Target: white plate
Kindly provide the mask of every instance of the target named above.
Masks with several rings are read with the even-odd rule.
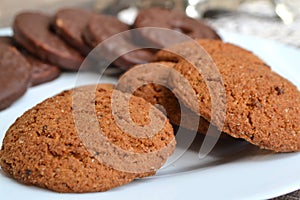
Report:
[[[0,170],[0,197],[5,199],[40,200],[40,199],[47,200],[59,199],[63,200],[78,199],[88,200],[101,199],[109,199],[113,200],[122,199],[164,199],[265,199],[281,195],[295,190],[300,189],[300,153],[278,154],[273,154],[259,149],[242,141],[230,140],[223,141],[222,144],[217,144],[212,152],[206,157],[200,160],[197,155],[201,138],[197,138],[188,150],[174,163],[167,162],[163,169],[159,170],[156,176],[138,180],[124,186],[102,193],[74,194],[61,194],[42,189],[32,186],[25,186],[8,177]],[[300,76],[300,50],[274,42],[262,39],[252,37],[229,33],[221,31],[222,37],[227,41],[238,44],[253,51],[273,67],[273,69],[290,80],[300,88],[299,78]],[[25,111],[44,99],[75,85],[76,77],[76,73],[63,73],[59,78],[54,81],[38,86],[29,89],[26,94],[9,108],[0,113],[0,140],[2,141],[6,130],[14,121],[19,116]],[[97,75],[90,73],[86,73],[83,77],[81,85],[92,83],[96,83],[98,79]],[[109,77],[105,77],[101,82],[114,82],[115,78]],[[10,34],[10,29],[0,31],[1,35]],[[178,150],[182,147],[177,146]]]

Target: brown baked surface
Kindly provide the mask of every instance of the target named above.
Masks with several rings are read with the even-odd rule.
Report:
[[[100,162],[99,158],[109,152],[102,143],[98,143],[97,136],[94,131],[94,127],[90,126],[93,120],[89,119],[94,113],[97,117],[95,121],[101,126],[103,133],[110,143],[129,153],[144,153],[148,154],[154,152],[157,160],[159,160],[158,166],[162,165],[173,151],[175,147],[175,141],[172,127],[166,118],[162,118],[160,112],[155,108],[155,119],[160,121],[165,125],[153,136],[144,138],[132,136],[131,133],[124,132],[116,125],[115,118],[120,116],[118,114],[113,117],[111,106],[112,85],[98,85],[96,86],[85,86],[63,92],[42,102],[26,112],[10,127],[5,136],[0,153],[0,163],[3,170],[8,174],[17,180],[23,183],[46,188],[60,192],[86,192],[105,191],[132,181],[136,178],[155,174],[156,168],[152,168],[145,172],[132,172],[115,170],[115,168],[123,165],[119,161],[115,162],[113,167],[108,166],[106,163]],[[136,124],[143,125],[147,125],[149,122],[148,112],[152,106],[141,98],[131,96],[129,106],[132,119]],[[87,132],[80,133],[75,130],[83,130],[82,127],[74,122],[75,116],[80,116]],[[126,159],[137,167],[142,167],[151,160],[144,160],[143,162]],[[74,105],[74,98],[80,98],[84,99],[94,94],[94,100],[84,101]],[[116,91],[118,98],[130,98],[127,94]],[[93,146],[86,145],[84,137],[93,137],[88,141],[96,144]],[[95,112],[89,111],[89,106],[95,106]],[[160,149],[167,149],[164,153],[160,153]]]
[[[192,62],[190,63],[174,54],[164,51],[159,52],[157,56],[157,60],[172,60],[178,62],[174,67],[191,85],[197,97],[198,102],[194,102],[190,101],[190,97],[183,85],[182,77],[171,74],[169,83],[174,88],[173,91],[187,107],[196,112],[199,110],[200,115],[226,133],[237,138],[242,138],[253,144],[265,149],[281,152],[299,151],[300,147],[300,94],[297,88],[287,80],[274,72],[261,60],[250,52],[231,44],[210,40],[197,40],[197,43],[207,51],[208,55],[195,55],[192,50],[191,43],[183,43],[173,48],[173,50],[183,53]],[[211,112],[211,97],[205,81],[206,80],[217,87],[222,85],[221,78],[223,82],[225,91],[226,109],[224,127],[219,127],[223,120],[218,116],[212,119]],[[202,66],[203,60],[208,60],[207,57],[211,57],[220,72],[221,77],[215,74],[205,80],[192,65],[193,64],[203,69],[209,70],[208,66],[212,65],[206,63]],[[218,110],[221,115],[224,110]]]
[[[168,84],[167,82],[169,75],[169,71],[158,71],[152,67],[155,66],[163,66],[172,68],[176,64],[173,62],[157,62],[140,65],[138,65],[129,70],[121,76],[118,83],[117,88],[118,89],[124,92],[131,93],[136,96],[141,97],[152,104],[157,106],[157,108],[165,112],[171,123],[177,126],[181,126],[190,130],[198,131],[199,133],[206,134],[210,123],[203,118],[198,116],[192,111],[179,102],[177,98],[173,93],[171,88],[168,88]],[[150,68],[141,73],[135,71],[136,67],[143,67]],[[150,78],[155,82],[160,84],[151,83],[147,84],[146,80]],[[137,85],[142,85],[135,90],[134,89]]]

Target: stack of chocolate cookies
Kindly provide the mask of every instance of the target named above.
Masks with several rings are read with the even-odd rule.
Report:
[[[9,83],[8,87],[3,88],[3,92],[0,99],[0,109],[4,109],[25,93],[27,87],[41,84],[53,80],[59,76],[62,71],[78,71],[89,52],[107,39],[121,32],[119,39],[104,43],[105,53],[100,52],[105,55],[97,55],[96,61],[91,62],[98,68],[104,68],[108,66],[99,64],[99,60],[108,60],[108,64],[112,68],[120,70],[115,70],[117,74],[128,69],[137,64],[142,64],[152,61],[157,50],[153,49],[142,49],[145,44],[139,44],[135,38],[140,38],[138,42],[151,39],[151,36],[142,34],[138,37],[129,31],[133,28],[138,28],[148,26],[153,26],[166,28],[170,28],[172,25],[166,26],[166,22],[157,24],[153,24],[157,19],[148,22],[144,20],[148,15],[152,16],[157,11],[171,19],[174,16],[178,16],[175,21],[182,23],[188,22],[188,27],[194,27],[192,37],[197,38],[219,38],[215,31],[202,22],[190,18],[178,12],[155,8],[139,12],[135,25],[131,26],[122,22],[114,16],[109,16],[78,8],[66,8],[60,10],[53,16],[49,16],[45,14],[37,12],[24,12],[16,15],[12,26],[13,30],[13,37],[4,37],[0,38],[0,46],[4,45],[3,49],[0,53],[5,63],[1,64],[2,74],[11,73],[12,77],[17,76],[19,72],[15,70],[8,71],[7,66],[13,61],[4,55],[8,48],[15,48],[15,51],[19,51],[23,61],[19,60],[12,64],[17,68],[24,68],[26,81],[13,84],[14,77],[9,81],[1,78],[1,85],[5,85]],[[172,29],[180,31],[177,26]],[[119,58],[115,60],[111,63],[112,58]],[[19,83],[22,87],[17,86]],[[26,68],[27,65],[32,66]],[[28,76],[32,77],[26,79]],[[126,53],[131,50],[132,52]],[[173,21],[169,23],[173,24]]]

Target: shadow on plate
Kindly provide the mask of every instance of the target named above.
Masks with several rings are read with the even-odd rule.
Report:
[[[277,154],[273,152],[268,150],[264,150],[245,141],[241,139],[237,139],[230,137],[220,137],[218,141],[210,153],[206,157],[199,159],[199,152],[201,145],[204,141],[205,135],[200,134],[196,134],[196,135],[192,143],[184,152],[180,157],[174,158],[176,156],[172,155],[165,165],[160,169],[155,177],[165,176],[189,172],[197,170],[205,170],[210,168],[217,167],[228,164],[232,164],[260,162],[268,162],[266,161],[281,159],[292,156],[296,155],[292,153],[281,153]],[[184,150],[185,147],[179,144],[176,148]],[[190,131],[185,129],[185,134],[195,134]]]

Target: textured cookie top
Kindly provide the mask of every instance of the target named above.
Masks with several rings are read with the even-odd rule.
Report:
[[[194,44],[198,44],[209,54],[205,54],[210,56],[214,55],[214,57],[223,57],[223,59],[235,59],[237,63],[243,61],[247,62],[260,64],[264,64],[265,62],[255,55],[249,51],[233,44],[225,43],[221,41],[206,39],[197,39],[193,45],[191,42],[184,43],[173,45],[175,46],[170,47],[170,51],[160,50],[156,55],[156,60],[160,61],[169,61],[178,62],[187,58],[198,56],[193,54],[197,53],[194,50]],[[182,57],[179,55],[185,55],[188,57]],[[195,60],[191,59],[188,61],[192,62]]]
[[[98,85],[81,87],[63,92],[42,102],[25,113],[10,127],[5,136],[0,154],[0,161],[2,169],[20,182],[31,184],[61,192],[82,192],[103,191],[130,182],[135,178],[151,175],[164,163],[175,147],[175,143],[172,127],[159,111],[141,98],[135,97],[130,98],[129,105],[129,111],[133,121],[140,126],[145,126],[149,123],[149,109],[154,109],[152,120],[160,121],[163,125],[159,131],[149,137],[134,135],[130,132],[125,132],[120,121],[121,126],[116,123],[122,115],[118,109],[112,110],[111,96],[116,94],[115,99],[127,99],[131,96],[118,91],[113,92],[110,85]],[[130,165],[132,170],[125,168],[124,163]],[[119,152],[124,153],[119,157]],[[76,103],[77,99],[81,101]],[[151,160],[147,160],[150,156]]]
[[[189,43],[181,44],[171,50],[173,50],[185,55],[192,63],[187,62],[173,53],[169,53],[164,51],[158,53],[157,58],[163,60],[176,60],[178,63],[173,67],[184,76],[182,77],[171,74],[170,83],[174,88],[174,93],[179,96],[185,105],[202,116],[216,125],[222,124],[219,117],[212,119],[211,111],[212,107],[211,96],[207,84],[215,85],[216,90],[212,89],[211,92],[216,93],[218,87],[223,85],[225,90],[225,102],[226,107],[224,127],[218,127],[233,137],[242,138],[260,147],[280,152],[296,151],[300,150],[300,94],[297,88],[290,82],[274,72],[262,61],[250,52],[236,46],[218,41],[198,40],[196,42],[205,49],[208,54],[195,55]],[[190,96],[183,85],[183,79],[187,80],[193,89],[196,96],[199,102],[191,102]],[[211,70],[213,64],[207,61],[211,58],[220,74],[213,74],[209,77],[205,70]],[[203,70],[203,74],[199,74],[192,64]],[[221,109],[218,104],[216,109]],[[215,96],[220,95],[224,94],[214,94]]]
[[[168,80],[170,72],[169,68],[174,67],[175,63],[173,62],[166,62],[162,61],[160,62],[155,62],[141,65],[137,65],[122,75],[119,80],[116,89],[120,90],[124,92],[131,93],[136,96],[143,98],[160,109],[165,112],[171,123],[191,130],[195,130],[201,133],[206,134],[208,129],[209,123],[203,118],[198,116],[178,101],[177,97],[173,94],[172,89],[168,84]]]

